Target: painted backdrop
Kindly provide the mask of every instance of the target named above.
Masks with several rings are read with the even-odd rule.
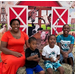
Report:
[[[0,33],[2,34],[6,31],[10,29],[11,29],[10,24],[10,20],[14,18],[18,18],[21,22],[20,29],[25,32],[30,36],[28,37],[32,37],[33,36],[37,38],[38,48],[41,50],[44,46],[48,44],[47,37],[48,39],[48,35],[53,34],[57,35],[62,34],[62,26],[67,23],[70,25],[71,29],[70,34],[74,36],[75,37],[75,12],[74,14],[75,10],[75,5],[74,7],[75,2],[71,1],[0,1]],[[40,49],[39,47],[40,45]]]

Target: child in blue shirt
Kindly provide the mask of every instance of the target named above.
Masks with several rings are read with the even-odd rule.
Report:
[[[73,68],[73,64],[74,58],[72,53],[74,42],[74,37],[73,36],[69,34],[70,28],[71,27],[67,24],[65,24],[62,29],[63,30],[63,34],[57,36],[57,44],[60,48],[60,54],[61,52],[60,56],[60,60],[61,64],[63,61],[66,63],[72,64],[71,65]]]

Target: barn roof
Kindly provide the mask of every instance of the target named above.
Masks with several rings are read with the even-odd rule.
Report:
[[[54,6],[61,7],[63,6],[58,2],[60,1],[20,1],[15,5],[21,5],[34,6],[41,6],[52,7]]]

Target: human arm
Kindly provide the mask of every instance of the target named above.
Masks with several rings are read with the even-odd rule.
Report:
[[[55,61],[56,62],[60,59],[60,55],[57,55],[57,57]]]
[[[33,59],[37,59],[38,57],[38,55],[36,54],[32,56],[31,55],[32,52],[31,52],[30,48],[27,48],[25,51],[26,60],[31,61],[36,61]]]
[[[64,52],[61,48],[61,44],[59,43],[56,44],[60,47],[60,53],[64,56],[62,57],[67,58],[68,56],[67,52]]]
[[[17,57],[21,57],[22,55],[23,54],[13,51],[12,51],[5,47],[7,47],[7,42],[5,42],[1,41],[1,51],[5,54],[9,55],[13,55]]]
[[[38,58],[34,58],[33,61],[35,61],[39,62],[40,60],[39,56]]]
[[[61,49],[61,44],[59,43],[56,44],[60,47],[60,52],[63,56],[65,52]]]
[[[50,58],[48,57],[50,55],[46,52],[46,49],[48,48],[44,47],[42,52],[42,58],[43,60],[48,60],[52,62],[54,62],[53,58],[51,57]],[[48,55],[48,56],[47,56]],[[47,56],[47,57],[46,56]]]
[[[67,52],[68,54],[72,52],[74,44],[74,38],[75,37],[71,36],[71,41],[70,48]]]
[[[27,48],[29,48],[28,40],[26,40],[25,43]]]
[[[48,58],[47,58],[44,56],[42,56],[43,61],[44,60],[48,60],[52,62],[55,62],[52,57]]]
[[[70,44],[70,48],[67,52],[68,54],[72,52],[73,48],[74,45],[72,44]]]
[[[22,54],[11,50],[10,48],[10,50],[6,47],[10,45],[8,45],[9,39],[9,34],[10,33],[6,32],[2,35],[1,42],[1,51],[5,54],[9,55],[13,55],[17,57],[21,57],[22,55]]]
[[[36,55],[27,57],[26,59],[29,61],[39,61],[40,59],[37,54]]]
[[[25,41],[26,47],[29,48],[29,46],[28,39],[29,39],[28,35],[24,32],[23,31]]]
[[[40,52],[37,48],[36,50],[38,57],[32,60],[35,61],[39,62],[40,60]]]
[[[36,54],[37,55],[27,57],[26,59],[29,61],[36,61],[38,59],[38,55]]]
[[[39,63],[40,59],[40,53],[38,49],[37,50],[38,58],[33,59],[33,61],[38,61]]]
[[[60,53],[65,57],[65,53],[67,52],[64,52],[61,48],[61,44],[60,43],[61,39],[61,35],[58,35],[57,38],[57,45],[58,45],[60,49]],[[66,54],[66,56],[67,56],[67,55]]]
[[[70,41],[70,43],[68,43],[68,48],[70,49],[66,51],[64,51],[61,49],[61,51],[63,51],[63,52],[60,53],[63,55],[63,57],[68,58],[68,54],[71,53],[73,49],[73,45],[74,45],[74,37],[73,36],[69,35],[69,41]],[[60,46],[60,37],[56,39],[59,41],[57,44]],[[61,47],[60,47],[61,48]]]

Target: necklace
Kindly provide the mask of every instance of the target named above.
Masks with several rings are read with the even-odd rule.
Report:
[[[19,36],[13,36],[14,38],[19,39],[21,37]]]

